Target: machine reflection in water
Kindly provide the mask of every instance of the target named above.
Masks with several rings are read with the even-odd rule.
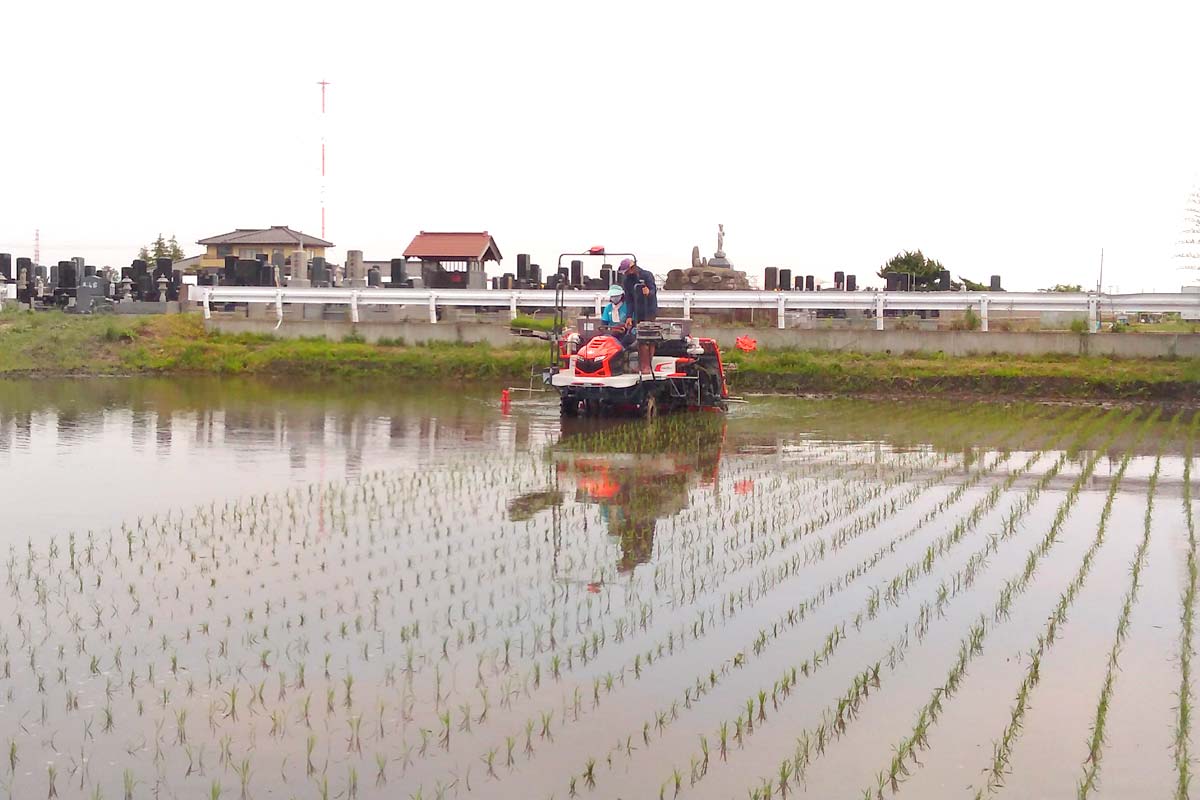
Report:
[[[562,505],[567,502],[596,508],[610,538],[621,550],[616,562],[617,574],[626,574],[652,559],[657,523],[687,509],[691,492],[698,488],[716,491],[726,427],[724,419],[705,414],[694,414],[646,425],[640,422],[615,423],[610,420],[564,419],[561,439],[547,451],[553,462],[553,486],[514,497],[508,507],[510,520],[524,520],[546,511],[552,513],[556,564],[563,537],[571,535],[562,525]],[[559,574],[558,579],[571,582],[571,578]]]

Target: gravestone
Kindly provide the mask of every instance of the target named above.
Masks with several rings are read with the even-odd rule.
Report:
[[[105,280],[92,274],[81,279],[76,294],[76,304],[74,309],[76,313],[86,314],[91,313],[106,301],[107,289]]]
[[[260,264],[257,259],[238,259],[236,267],[236,277],[233,285],[240,286],[253,286],[258,285],[258,279]]]
[[[382,286],[382,273],[377,267],[373,267],[367,271],[367,286],[374,288],[378,288]]]
[[[8,253],[0,253],[0,282],[11,282],[17,277],[13,274],[12,265],[12,256]]]
[[[22,257],[16,260],[16,269],[18,284],[18,300],[23,303],[28,303],[32,302],[37,277],[31,259]]]
[[[60,261],[58,265],[58,278],[57,287],[64,290],[77,288],[79,275],[75,261]]]
[[[330,284],[330,276],[326,261],[323,257],[314,257],[312,260],[311,278],[313,287],[328,287]]]
[[[135,299],[140,301],[151,302],[155,301],[156,297],[153,277],[148,272],[142,272],[135,277],[133,294]]]
[[[307,253],[301,249],[293,252],[290,258],[290,272],[287,283],[288,287],[298,287],[303,288],[312,285],[309,276]]]
[[[363,252],[359,250],[347,250],[346,276],[350,288],[365,288],[367,285],[367,276],[363,258]]]
[[[153,273],[153,277],[157,286],[157,281],[161,278],[165,278],[170,281],[173,271],[173,261],[169,258],[157,258]]]

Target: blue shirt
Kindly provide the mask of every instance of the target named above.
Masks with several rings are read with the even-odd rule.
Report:
[[[657,312],[657,288],[653,274],[640,267],[629,272],[623,279],[622,283],[626,298],[634,301],[633,311],[638,321],[642,321],[642,315],[647,319],[654,319]],[[643,282],[650,291],[649,296],[642,296],[638,282]]]
[[[616,308],[611,302],[603,307],[601,316],[602,322],[608,325],[617,325],[622,323],[630,317],[628,306],[627,302],[623,302]]]

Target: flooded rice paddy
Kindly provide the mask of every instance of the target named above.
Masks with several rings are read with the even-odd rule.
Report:
[[[0,798],[772,798],[1186,797],[1191,789],[1196,585],[1193,456],[1200,416],[1176,409],[757,398],[722,417],[705,414],[641,423],[561,423],[550,399],[498,404],[495,393],[231,382],[119,381],[0,383],[3,591],[0,613]]]

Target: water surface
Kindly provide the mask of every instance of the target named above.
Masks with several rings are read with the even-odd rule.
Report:
[[[500,405],[498,387],[427,387],[251,381],[114,379],[90,381],[11,381],[0,384],[0,482],[5,488],[6,607],[0,619],[0,774],[13,797],[123,797],[129,780],[135,797],[496,797],[746,797],[748,792],[824,797],[875,794],[897,751],[913,753],[884,789],[940,799],[1018,787],[1070,798],[1084,766],[1098,764],[1106,786],[1173,786],[1178,766],[1167,756],[1179,733],[1181,601],[1191,579],[1193,415],[1171,409],[755,398],[724,415],[698,414],[654,422],[560,421],[552,399],[535,396]],[[1104,691],[1117,721],[1097,761],[1088,744]],[[1071,602],[1049,640],[1045,628],[1065,596]],[[914,719],[932,723],[913,744]],[[1127,640],[1114,635],[1126,613]]]

